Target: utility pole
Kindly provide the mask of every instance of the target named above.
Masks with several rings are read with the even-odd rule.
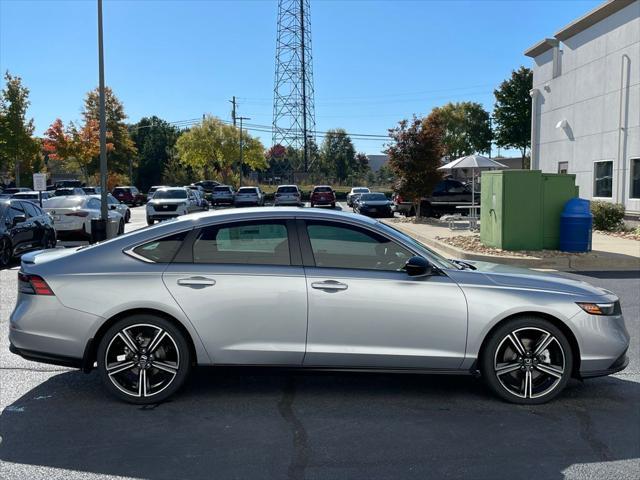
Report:
[[[236,126],[236,108],[237,106],[236,101],[236,97],[234,96],[231,98],[233,99],[228,101],[231,103],[232,103],[232,121],[234,126]]]
[[[99,133],[100,155],[101,200],[101,215],[100,219],[102,232],[101,239],[107,239],[108,214],[107,197],[107,166],[106,143],[106,130],[105,97],[104,66],[103,35],[102,0],[98,0],[97,4],[98,8],[98,43],[99,65]]]
[[[240,150],[239,171],[239,185],[241,188],[242,184],[242,176],[243,154],[243,120],[251,120],[251,118],[241,116],[236,118],[240,121],[240,134],[239,138],[240,146]]]
[[[304,26],[305,22],[304,15],[304,0],[300,0],[300,18],[301,40],[301,63],[302,85],[302,106],[303,132],[303,139],[304,173],[306,174],[308,170],[308,150],[307,117],[307,103],[306,84],[307,80],[306,73],[305,44],[305,33]]]

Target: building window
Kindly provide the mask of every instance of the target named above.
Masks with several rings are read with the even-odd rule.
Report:
[[[594,162],[594,190],[593,197],[612,198],[613,161]]]
[[[559,162],[558,165],[558,173],[560,174],[564,174],[568,173],[568,162]]]
[[[640,158],[632,158],[631,161],[631,177],[630,194],[630,198],[636,199],[640,199]]]

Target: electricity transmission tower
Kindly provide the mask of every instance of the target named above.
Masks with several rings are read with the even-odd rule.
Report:
[[[293,165],[294,170],[307,172],[309,165],[309,142],[315,140],[315,116],[310,17],[310,0],[279,0],[277,34],[272,136],[273,145],[280,144],[286,147],[292,147],[302,153],[302,160]]]

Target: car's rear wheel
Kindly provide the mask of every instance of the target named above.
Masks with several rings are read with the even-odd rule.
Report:
[[[146,222],[147,220],[147,225],[149,225],[149,226],[154,224],[154,219],[147,217]]]
[[[48,249],[55,248],[56,246],[56,236],[54,232],[52,231],[46,230],[48,231],[45,231],[43,236],[42,245],[43,249]]]
[[[124,234],[125,226],[125,222],[122,218],[119,223],[118,232],[117,231],[117,236],[123,235]]]
[[[125,214],[125,223],[129,223],[130,222],[131,214],[129,209],[128,208]]]
[[[539,404],[547,402],[559,395],[568,382],[572,372],[573,360],[571,347],[565,335],[554,325],[546,319],[532,316],[518,318],[508,322],[501,326],[488,338],[481,355],[480,361],[481,373],[486,383],[493,392],[509,402],[523,404]]]
[[[141,314],[122,319],[112,326],[100,340],[97,359],[100,376],[107,390],[121,400],[137,404],[161,403],[179,390],[186,380],[190,369],[191,361],[190,351],[184,335],[170,322],[160,317]]]
[[[11,243],[7,238],[2,238],[0,241],[0,268],[6,268],[10,264],[13,254],[12,250]]]

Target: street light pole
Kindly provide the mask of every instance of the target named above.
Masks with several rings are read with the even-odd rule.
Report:
[[[251,118],[247,117],[240,116],[235,118],[240,121],[240,135],[239,139],[240,143],[240,151],[239,172],[239,185],[241,188],[242,184],[242,176],[243,154],[243,120],[251,120]]]
[[[98,12],[98,45],[99,67],[99,132],[100,154],[101,203],[101,218],[104,236],[106,239],[108,218],[107,191],[107,166],[106,143],[106,126],[105,103],[104,66],[103,36],[102,0],[97,0]]]

